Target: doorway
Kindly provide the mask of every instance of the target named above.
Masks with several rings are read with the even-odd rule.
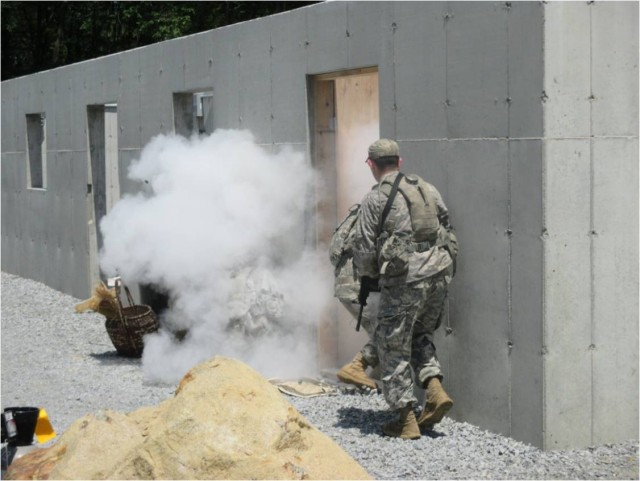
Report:
[[[120,192],[118,150],[118,130],[117,103],[109,103],[108,104],[92,105],[87,106],[87,115],[89,154],[89,177],[87,187],[88,198],[92,200],[88,204],[89,214],[90,272],[90,285],[94,285],[102,278],[99,267],[98,254],[103,244],[103,239],[99,227],[100,221],[113,207],[120,197]]]
[[[352,205],[359,202],[375,182],[365,164],[368,145],[379,138],[379,85],[377,67],[317,75],[309,78],[312,157],[321,179],[316,187],[316,244],[318,249],[326,251],[334,230]],[[364,329],[356,333],[354,320],[336,298],[331,308],[321,316],[318,328],[318,342],[319,364],[321,368],[333,368],[351,360],[368,339]]]

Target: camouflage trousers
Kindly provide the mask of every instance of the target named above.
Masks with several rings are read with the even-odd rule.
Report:
[[[369,340],[363,347],[360,352],[364,360],[368,366],[375,367],[379,364],[379,359],[374,341],[373,343],[374,334],[377,324],[377,318],[380,294],[376,293],[370,293],[367,303],[363,310],[361,325],[369,336]],[[343,305],[356,320],[358,318],[360,306],[357,302],[357,296],[351,301],[345,300],[341,300]]]
[[[422,385],[426,379],[437,376],[442,378],[442,372],[436,354],[436,350],[433,340],[434,333],[441,323],[444,304],[447,294],[449,278],[444,271],[434,276],[421,281],[405,285],[382,287],[379,312],[373,339],[381,365],[381,379],[385,398],[391,409],[396,410],[411,404],[416,405],[418,401],[414,395],[413,371]]]

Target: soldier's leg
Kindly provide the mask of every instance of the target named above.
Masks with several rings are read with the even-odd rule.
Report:
[[[414,327],[412,343],[412,365],[421,384],[424,385],[426,380],[435,377],[442,379],[442,371],[436,355],[436,347],[434,343],[434,334],[442,322],[442,316],[447,295],[447,283],[444,275],[440,274],[427,280],[423,285],[423,300],[418,310]]]
[[[442,387],[441,382],[443,377],[441,368],[436,355],[436,350],[433,340],[434,333],[442,321],[442,315],[447,294],[447,280],[444,275],[439,275],[427,281],[425,288],[425,301],[418,314],[414,328],[414,335],[412,347],[412,363],[422,387],[427,390],[421,414],[418,420],[418,425],[429,427],[441,421],[444,416],[454,404]]]
[[[360,351],[368,366],[375,367],[379,365],[379,359],[374,341],[373,341],[375,330],[377,326],[377,319],[379,310],[380,294],[375,292],[369,294],[368,302],[363,311],[362,326],[368,334],[368,340],[364,347]]]
[[[373,318],[377,312],[377,301],[375,312],[372,309],[374,303],[369,301],[363,310],[362,325],[369,336],[369,340],[352,361],[345,365],[337,372],[337,376],[340,381],[362,387],[367,387],[371,389],[378,389],[375,381],[368,376],[366,372],[367,366],[375,367],[378,363],[378,359],[375,347],[371,340],[373,332],[372,326],[375,325]],[[359,304],[354,304],[353,302],[341,301],[343,305],[350,313],[356,320],[359,312]],[[369,295],[370,298],[375,296]]]
[[[369,296],[366,307],[364,307],[361,325],[368,335],[368,340],[361,350],[360,353],[369,367],[378,367],[379,361],[376,348],[373,340],[375,329],[377,325],[377,318],[379,307],[380,294],[376,292],[372,292]],[[357,302],[345,301],[341,301],[343,305],[354,318],[357,319],[360,307]]]
[[[382,386],[385,398],[391,409],[396,410],[417,402],[413,392],[413,384],[411,364],[411,352],[413,325],[423,291],[420,283],[409,285],[382,287],[378,319],[378,324],[374,336],[374,341],[380,361]]]
[[[415,285],[386,288],[382,289],[378,322],[378,326],[375,332],[375,340],[382,372],[383,393],[390,408],[398,413],[398,419],[388,423],[382,427],[384,433],[389,436],[405,439],[420,439],[420,433],[419,426],[413,409],[417,401],[414,395],[414,386],[411,365],[411,342],[413,325],[423,289]]]

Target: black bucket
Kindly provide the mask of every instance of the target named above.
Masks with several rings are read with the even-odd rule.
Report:
[[[9,445],[20,446],[32,445],[40,409],[36,407],[9,407],[4,409],[4,412],[11,412],[15,421],[17,433],[15,437],[9,441]]]

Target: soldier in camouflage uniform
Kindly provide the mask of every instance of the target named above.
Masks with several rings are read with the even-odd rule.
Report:
[[[433,342],[434,331],[439,327],[449,282],[453,274],[453,264],[450,239],[455,239],[448,224],[448,211],[438,191],[417,176],[406,176],[407,185],[393,199],[389,210],[385,209],[394,182],[399,175],[398,185],[402,187],[404,181],[399,171],[401,161],[397,144],[392,140],[380,139],[369,146],[367,162],[378,184],[363,198],[357,223],[353,250],[354,262],[362,281],[368,284],[377,280],[381,291],[377,324],[373,337],[381,366],[381,377],[383,394],[391,409],[399,412],[399,419],[382,427],[385,434],[406,439],[420,438],[420,426],[431,426],[440,421],[453,403],[441,385],[442,373]],[[428,220],[430,241],[414,242],[421,219],[417,219],[405,193],[414,188],[409,185],[422,186],[421,194],[433,214]],[[417,420],[413,408],[417,404],[412,376],[412,368],[421,384],[427,391],[421,416]]]
[[[330,260],[335,269],[334,295],[356,320],[359,314],[358,295],[360,288],[360,281],[353,267],[353,241],[355,237],[355,226],[360,205],[356,204],[349,211],[346,217],[340,224],[332,236],[329,250]],[[365,386],[371,389],[378,389],[375,381],[368,376],[366,372],[367,367],[376,367],[379,363],[375,346],[372,341],[377,313],[377,299],[373,299],[364,307],[361,324],[369,336],[369,340],[352,361],[344,366],[338,371],[337,376],[341,381],[361,387]]]

